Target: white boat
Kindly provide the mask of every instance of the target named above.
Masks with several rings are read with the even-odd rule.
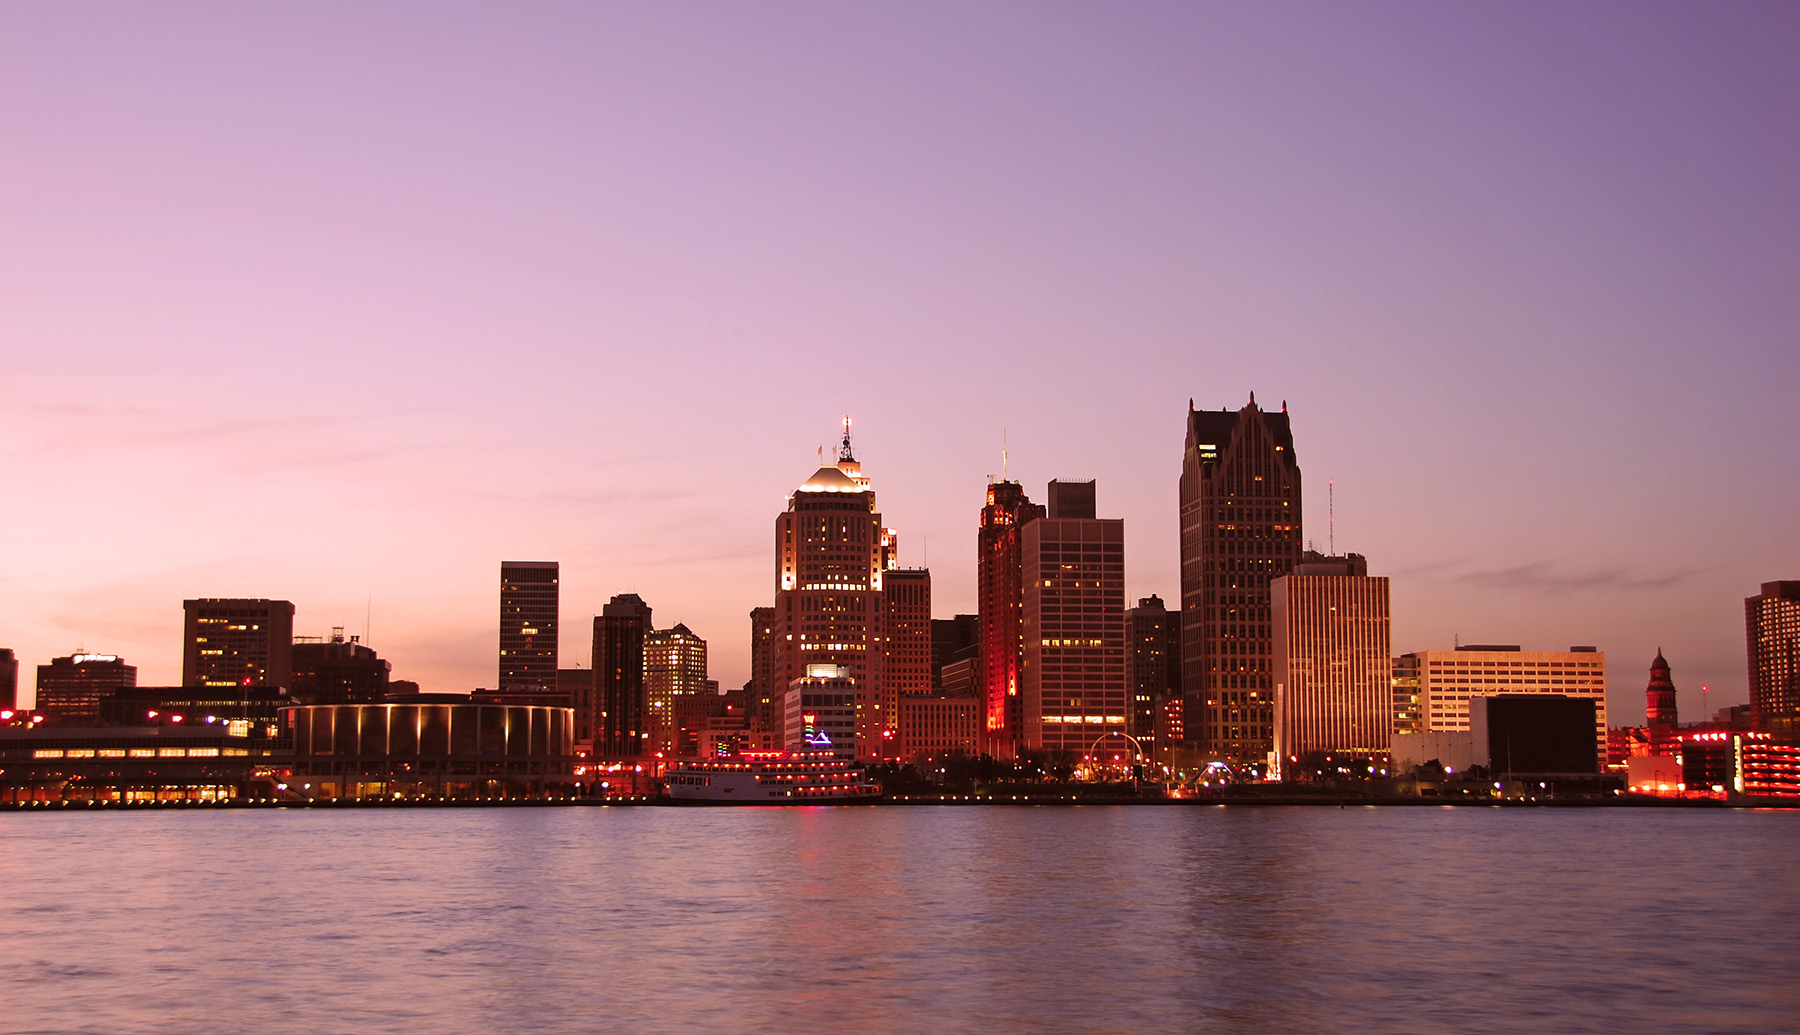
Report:
[[[821,753],[775,752],[751,752],[720,759],[678,759],[670,761],[665,776],[665,795],[673,802],[685,804],[789,805],[870,803],[880,799],[880,786],[867,780],[862,768],[849,761]]]

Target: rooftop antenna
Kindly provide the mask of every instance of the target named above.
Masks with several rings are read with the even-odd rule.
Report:
[[[1006,481],[1008,474],[1008,454],[1006,429],[1003,426],[1002,471],[1002,481]]]
[[[850,432],[851,424],[851,417],[847,414],[843,418],[844,432],[840,453],[840,461],[853,461],[854,457],[852,449]]]
[[[372,593],[370,593],[366,601],[365,624],[365,631],[363,635],[363,642],[366,646],[370,641],[372,617]]]
[[[1335,527],[1335,499],[1334,480],[1328,478],[1328,551],[1331,556],[1335,556],[1335,539],[1334,535]]]

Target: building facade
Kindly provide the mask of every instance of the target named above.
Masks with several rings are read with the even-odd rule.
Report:
[[[779,678],[785,667],[784,647],[778,637],[779,615],[774,607],[757,607],[750,612],[751,634],[751,677],[745,687],[746,693],[745,709],[747,722],[752,730],[779,730],[782,722],[781,700],[786,688]]]
[[[981,700],[975,697],[935,694],[926,696],[904,696],[899,699],[900,716],[897,757],[906,762],[920,764],[949,757],[971,757],[979,752],[983,709]]]
[[[860,757],[856,741],[861,728],[859,722],[862,694],[854,679],[843,666],[816,662],[802,675],[791,681],[784,697],[783,748],[790,752],[821,752],[847,760]]]
[[[559,562],[506,561],[501,567],[498,673],[497,689],[502,692],[537,689],[554,690],[558,665],[559,598]]]
[[[236,598],[203,598],[184,601],[183,685],[291,687],[294,604],[284,600]]]
[[[18,708],[17,687],[18,664],[13,649],[0,649],[0,711],[10,711]]]
[[[778,681],[787,687],[820,665],[841,669],[856,691],[856,744],[873,760],[886,724],[882,672],[885,607],[882,595],[887,564],[894,561],[891,529],[886,547],[875,495],[853,454],[847,426],[836,464],[821,467],[793,492],[775,524],[777,634],[783,662]],[[794,722],[792,707],[783,710],[787,726]]]
[[[290,690],[296,704],[379,703],[389,690],[391,667],[389,662],[380,658],[374,650],[361,644],[357,636],[346,637],[342,627],[334,627],[330,637],[295,637],[291,651],[292,675]]]
[[[1024,646],[1022,627],[1022,530],[1045,513],[1042,505],[1031,503],[1019,483],[1003,480],[988,485],[985,504],[980,515],[977,574],[978,610],[978,694],[984,699],[983,751],[997,758],[1013,758],[1024,743],[1024,715],[1019,676]]]
[[[1800,744],[1800,581],[1778,581],[1761,584],[1761,593],[1745,601],[1750,699],[1758,724],[1780,744]]]
[[[1595,701],[1597,758],[1605,758],[1607,738],[1605,694],[1605,654],[1591,647],[1575,647],[1565,652],[1527,652],[1514,645],[1465,645],[1452,650],[1421,651],[1404,655],[1416,663],[1419,681],[1420,733],[1469,731],[1471,700],[1505,694],[1559,694]]]
[[[1292,572],[1302,550],[1302,485],[1288,414],[1262,412],[1252,396],[1249,404],[1237,413],[1188,409],[1180,493],[1183,693],[1189,697],[1185,736],[1218,758],[1238,763],[1262,763],[1273,747],[1274,635],[1270,586],[1274,579]]]
[[[597,759],[632,759],[645,753],[650,731],[645,679],[645,642],[652,629],[652,608],[634,593],[615,595],[594,619],[592,649],[593,713],[576,719],[577,727],[591,730],[593,756]]]
[[[1158,715],[1165,700],[1180,694],[1181,678],[1179,613],[1169,611],[1159,595],[1144,598],[1126,612],[1130,693],[1127,721],[1128,733],[1146,742],[1155,736]]]
[[[898,757],[899,703],[903,697],[932,694],[933,690],[933,625],[931,617],[931,576],[928,569],[891,568],[884,575],[883,598],[885,611],[882,671],[883,715],[881,758]]]
[[[1333,558],[1306,553],[1294,573],[1276,578],[1271,584],[1271,610],[1274,633],[1274,749],[1277,773],[1285,780],[1319,770],[1326,759],[1359,758],[1385,770],[1393,731],[1393,691],[1388,579],[1368,576],[1366,560],[1356,554]]]
[[[1026,523],[1021,536],[1023,586],[1020,622],[1025,643],[1020,674],[1025,749],[1081,755],[1101,737],[1126,733],[1128,701],[1124,612],[1124,521],[1095,517],[1094,482],[1072,483],[1052,481],[1046,517]]]
[[[115,655],[82,653],[55,659],[37,668],[36,699],[35,710],[45,716],[47,722],[56,725],[91,725],[98,722],[101,701],[119,690],[136,686],[137,669]]]
[[[679,698],[708,695],[707,670],[708,666],[707,643],[683,624],[678,623],[670,629],[649,631],[645,636],[643,647],[644,670],[643,675],[644,696],[647,708],[650,753],[672,758],[676,750],[678,723],[675,713],[676,703]]]

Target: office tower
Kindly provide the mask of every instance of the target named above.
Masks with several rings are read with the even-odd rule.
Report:
[[[10,711],[17,709],[17,678],[18,664],[13,649],[0,649],[0,710]]]
[[[253,686],[288,687],[292,685],[293,603],[283,600],[214,598],[184,600],[185,621],[182,684],[189,686]]]
[[[61,725],[92,725],[98,721],[101,700],[120,690],[136,686],[136,667],[125,663],[116,655],[79,653],[54,659],[49,664],[38,666],[35,710],[45,715],[47,721]]]
[[[649,733],[645,678],[645,639],[652,629],[652,609],[636,594],[615,595],[594,619],[592,651],[593,714],[585,720],[577,716],[577,727],[584,725],[591,731],[595,759],[629,759],[644,754]]]
[[[1392,732],[1396,734],[1415,734],[1421,732],[1420,665],[1416,656],[1401,656],[1393,659],[1391,673],[1392,715]]]
[[[1128,733],[1147,741],[1154,737],[1157,717],[1164,701],[1180,692],[1180,629],[1178,613],[1169,612],[1159,595],[1139,599],[1138,605],[1126,611],[1130,704],[1127,714]]]
[[[1362,556],[1326,557],[1308,551],[1291,574],[1276,578],[1270,585],[1274,649],[1273,742],[1281,778],[1289,779],[1324,767],[1326,758],[1339,763],[1350,757],[1368,761],[1373,769],[1386,769],[1393,726],[1393,687],[1388,578],[1368,576],[1366,560]]]
[[[1781,744],[1800,744],[1800,581],[1763,582],[1760,594],[1745,600],[1750,699],[1758,724]]]
[[[1015,758],[1024,740],[1023,702],[1020,694],[1019,671],[1024,642],[1021,627],[1022,577],[1022,529],[1045,514],[1043,506],[1031,503],[1019,483],[1003,480],[988,485],[978,535],[979,672],[976,692],[984,699],[983,752],[998,758]]]
[[[746,720],[751,730],[775,730],[782,724],[781,699],[786,690],[779,677],[784,670],[785,656],[782,643],[778,637],[779,613],[774,607],[756,607],[750,611],[751,633],[751,679],[745,684],[746,695],[745,702]]]
[[[1470,700],[1502,694],[1561,694],[1596,702],[1596,758],[1606,757],[1605,654],[1592,647],[1572,647],[1566,652],[1524,652],[1516,645],[1462,645],[1453,650],[1416,651],[1403,656],[1416,665],[1420,706],[1419,733],[1458,732],[1470,730]]]
[[[1024,748],[1081,755],[1103,735],[1126,732],[1127,686],[1124,610],[1124,540],[1122,520],[1095,518],[1094,483],[1050,482],[1046,516],[1025,524],[1021,536],[1023,587],[1020,612],[1024,647],[1020,668],[1020,695],[1023,700]]]
[[[855,687],[856,743],[863,759],[877,758],[881,730],[886,727],[881,673],[884,608],[882,597],[885,573],[881,521],[873,491],[854,457],[847,424],[837,463],[821,467],[794,491],[776,523],[776,608],[783,659],[778,683],[788,687],[819,665],[832,666]]]
[[[863,755],[858,743],[864,698],[861,687],[844,666],[827,663],[808,664],[805,674],[790,681],[783,699],[783,748],[791,752],[822,752],[841,759],[855,759]]]
[[[675,749],[676,735],[675,705],[678,698],[705,695],[708,691],[707,670],[708,666],[707,643],[683,624],[678,623],[670,629],[646,631],[643,647],[644,670],[643,677],[644,695],[647,707],[650,753],[661,753],[663,757],[672,757]]]
[[[1264,413],[1251,395],[1250,403],[1237,413],[1189,409],[1180,490],[1183,691],[1190,699],[1185,725],[1187,740],[1222,758],[1240,763],[1262,762],[1273,747],[1273,631],[1269,587],[1272,579],[1291,572],[1302,550],[1301,480],[1287,411]]]
[[[291,654],[293,672],[290,689],[294,704],[381,703],[390,687],[391,665],[372,649],[361,644],[355,635],[346,639],[343,627],[333,627],[330,638],[294,636]]]
[[[558,664],[559,562],[506,561],[502,563],[501,574],[498,690],[502,692],[521,690],[550,690],[555,687]]]
[[[885,610],[882,672],[883,714],[881,758],[898,757],[897,735],[899,699],[904,696],[928,695],[933,692],[932,666],[931,579],[929,569],[895,569],[887,570],[884,578],[883,599]]]
[[[1660,649],[1651,665],[1649,681],[1646,690],[1646,730],[1652,755],[1670,755],[1676,753],[1675,739],[1679,725],[1677,711],[1676,689],[1672,681],[1671,670]]]

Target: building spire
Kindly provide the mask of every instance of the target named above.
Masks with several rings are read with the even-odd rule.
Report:
[[[853,453],[850,430],[851,426],[851,418],[847,413],[844,417],[844,433],[841,445],[839,457],[840,462],[854,462],[855,458]]]

